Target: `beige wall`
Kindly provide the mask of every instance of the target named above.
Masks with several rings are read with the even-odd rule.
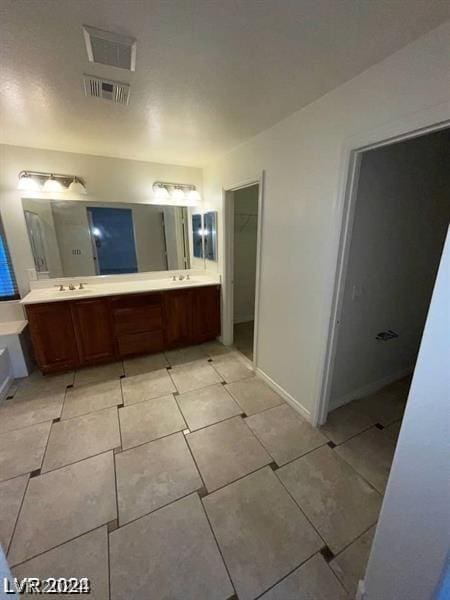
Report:
[[[208,166],[204,171],[204,195],[209,208],[219,210],[219,269],[223,268],[223,190],[258,178],[265,169],[264,205],[262,231],[260,319],[258,330],[258,367],[284,390],[305,412],[315,417],[320,396],[331,311],[346,180],[351,150],[450,118],[450,24],[445,24],[343,85]]]
[[[74,174],[84,179],[89,193],[89,200],[104,202],[119,202],[146,203],[150,197],[153,182],[157,180],[194,184],[202,193],[202,169],[167,164],[153,163],[63,152],[36,149],[5,145],[0,145],[0,211],[4,224],[19,288],[22,295],[27,293],[29,286],[26,270],[35,267],[27,234],[21,201],[22,193],[17,190],[18,173],[22,170],[30,170],[59,173]],[[52,194],[53,199],[67,199],[86,200],[86,196],[73,197],[69,194],[60,195]]]

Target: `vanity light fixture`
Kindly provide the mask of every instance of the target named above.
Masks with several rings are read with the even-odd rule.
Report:
[[[59,193],[70,192],[76,194],[88,194],[83,181],[79,177],[74,175],[58,174],[33,171],[23,171],[19,173],[19,179],[17,189],[21,191],[55,193]]]
[[[154,204],[162,204],[174,206],[197,206],[201,200],[200,195],[195,186],[191,184],[182,184],[156,181],[153,185],[153,196],[149,203]]]

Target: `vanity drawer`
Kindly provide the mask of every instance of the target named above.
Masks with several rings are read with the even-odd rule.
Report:
[[[164,339],[163,330],[158,331],[134,333],[117,336],[117,345],[118,355],[123,358],[123,357],[146,353],[154,353],[162,351],[164,348]]]
[[[128,334],[157,331],[163,329],[163,322],[161,306],[138,306],[136,307],[118,308],[113,310],[113,315],[114,331],[117,336]]]

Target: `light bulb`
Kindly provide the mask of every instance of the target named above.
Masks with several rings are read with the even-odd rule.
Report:
[[[28,174],[26,173],[20,176],[18,184],[17,189],[21,191],[39,191],[40,187],[38,181]]]
[[[170,198],[170,195],[166,187],[165,187],[161,185],[156,185],[158,186],[154,186],[153,190],[154,190],[156,198],[160,199],[161,200],[166,200]]]
[[[176,188],[174,189],[173,189],[170,195],[171,195],[171,197],[179,203],[181,203],[185,200],[185,196],[184,191],[180,188]]]
[[[84,185],[76,178],[78,177],[74,177],[73,181],[69,184],[68,191],[72,193],[79,194],[87,194],[87,191]]]
[[[59,192],[63,191],[63,187],[59,181],[58,181],[51,175],[45,182],[43,187],[43,191],[46,192]]]

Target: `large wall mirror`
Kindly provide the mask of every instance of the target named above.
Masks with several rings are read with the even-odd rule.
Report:
[[[184,269],[190,268],[189,220],[186,207],[141,204],[76,201],[66,201],[23,198],[22,203],[36,270],[39,278],[106,275]]]

